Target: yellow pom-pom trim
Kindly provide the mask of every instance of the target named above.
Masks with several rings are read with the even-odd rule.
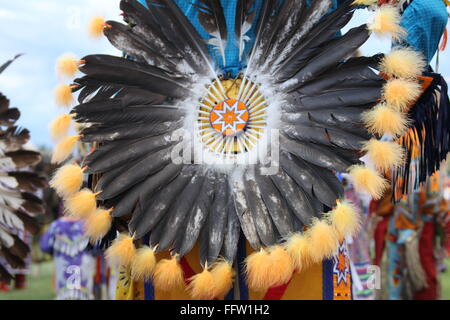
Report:
[[[311,249],[310,245],[310,241],[305,234],[297,233],[289,238],[285,244],[286,251],[290,254],[292,261],[296,271],[299,272],[306,269],[311,263],[311,255],[310,251]]]
[[[57,86],[54,93],[55,95],[55,100],[57,104],[58,105],[64,107],[68,107],[72,104],[74,100],[72,91],[74,87],[73,86],[65,85],[62,84]]]
[[[376,201],[381,198],[385,190],[388,188],[389,184],[379,173],[373,170],[362,165],[356,165],[349,168],[349,173],[352,179],[353,184],[356,190],[364,191],[369,193]]]
[[[147,246],[143,246],[145,247],[138,249],[135,257],[132,264],[131,272],[132,278],[136,281],[149,280],[153,276],[153,272],[156,265],[155,250]]]
[[[405,152],[403,148],[400,144],[394,142],[386,141],[380,141],[376,139],[372,139],[363,145],[362,151],[367,152],[369,158],[373,163],[376,168],[382,171],[390,170],[396,168],[400,166],[404,163],[405,156]]]
[[[388,35],[392,37],[393,40],[398,41],[406,36],[406,31],[400,25],[401,16],[399,12],[396,7],[389,5],[383,5],[377,9],[374,18],[373,23],[369,24],[368,29],[376,33],[377,35],[384,36]]]
[[[232,264],[227,261],[220,261],[213,265],[211,272],[214,279],[214,297],[221,299],[230,291],[233,285],[233,280],[235,273],[233,269]]]
[[[178,256],[174,255],[171,259],[163,259],[158,262],[155,268],[153,278],[153,283],[156,290],[167,292],[180,288],[184,287],[184,280],[183,271],[178,261]]]
[[[327,214],[331,224],[338,234],[340,240],[342,240],[348,235],[354,236],[359,231],[360,225],[360,215],[357,211],[354,205],[349,202],[345,201],[338,201],[336,207],[331,211]]]
[[[421,75],[425,69],[426,65],[425,61],[422,55],[418,52],[408,48],[394,48],[391,52],[386,55],[385,56],[380,65],[380,71],[390,77],[407,78],[416,78]]]
[[[309,253],[313,262],[317,263],[321,261],[325,258],[329,258],[333,256],[336,252],[339,245],[339,241],[338,236],[336,232],[332,226],[325,221],[316,219],[310,229],[307,230],[307,237],[309,238],[311,249]]]
[[[106,250],[106,257],[110,263],[116,266],[125,266],[129,267],[133,261],[135,257],[136,253],[136,249],[134,245],[134,239],[129,236],[124,234],[120,234],[113,242],[111,246]]]
[[[68,164],[58,169],[53,177],[50,182],[50,186],[57,192],[57,194],[63,198],[66,198],[74,194],[80,190],[82,186],[84,178],[84,169],[79,166],[75,164]]]
[[[269,249],[271,264],[270,281],[270,287],[274,287],[282,285],[289,282],[291,280],[294,269],[294,264],[288,252],[281,246],[277,245],[270,248]]]
[[[96,209],[96,197],[99,193],[94,193],[89,189],[84,189],[68,198],[65,203],[66,208],[69,214],[76,217],[83,219],[87,219],[90,215],[95,213]]]
[[[187,289],[193,299],[198,300],[211,300],[214,298],[215,288],[215,284],[213,274],[205,267],[203,272],[195,275],[189,279],[190,282]]]
[[[394,136],[400,136],[404,134],[407,129],[408,125],[408,121],[405,114],[387,106],[387,105],[383,103],[379,104],[369,111],[362,114],[362,118],[368,130],[373,134],[377,134],[381,136],[385,134],[390,134]]]
[[[67,136],[72,122],[73,116],[69,114],[64,114],[54,119],[49,126],[51,136],[53,140],[57,141]]]
[[[103,31],[106,25],[105,23],[105,19],[103,17],[99,16],[96,16],[92,18],[89,24],[88,31],[90,36],[94,38],[98,38],[102,36],[103,35]]]
[[[75,75],[78,71],[79,66],[85,63],[81,60],[77,59],[74,55],[70,54],[64,54],[58,58],[56,68],[59,74],[69,77],[74,77]]]
[[[81,136],[77,135],[78,136],[73,136],[66,138],[59,143],[54,149],[52,157],[51,162],[55,164],[59,164],[65,161],[72,153],[78,141],[80,140]]]
[[[407,111],[411,104],[412,104],[420,97],[421,93],[421,88],[420,84],[416,81],[401,79],[393,79],[388,81],[387,81],[383,88],[383,95],[385,100],[388,105],[394,108],[399,111]]]
[[[246,270],[247,282],[250,288],[256,291],[263,291],[268,289],[271,285],[271,261],[270,257],[269,252],[261,248],[260,251],[253,253],[246,258]]]
[[[111,210],[108,210],[101,208],[90,214],[85,222],[85,235],[90,238],[91,242],[95,243],[95,242],[99,241],[104,238],[111,228],[112,222]]]

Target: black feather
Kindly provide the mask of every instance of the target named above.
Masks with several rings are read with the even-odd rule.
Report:
[[[230,192],[226,174],[218,173],[215,189],[215,195],[209,216],[205,232],[207,233],[208,249],[207,259],[208,265],[212,265],[217,259],[222,248],[226,229],[228,212],[229,198],[229,194]]]
[[[245,192],[246,198],[249,205],[249,209],[252,213],[257,232],[261,241],[265,246],[269,246],[273,245],[276,241],[276,232],[273,225],[270,215],[261,197],[261,192],[255,179],[252,173],[247,172],[244,176],[244,180],[246,185]]]
[[[133,61],[118,57],[105,55],[91,55],[83,58],[85,64],[78,69],[90,77],[100,81],[106,81],[115,83],[119,85],[123,84],[130,86],[135,86],[159,93],[166,96],[180,98],[186,96],[189,92],[185,84],[188,80],[176,75],[170,74],[166,71],[150,65]]]
[[[170,139],[172,135],[163,135],[161,136],[151,137],[138,140],[131,143],[122,144],[115,148],[108,150],[108,152],[104,152],[99,156],[97,151],[95,151],[85,158],[85,164],[89,167],[87,172],[94,173],[99,173],[107,171],[117,166],[120,166],[131,160],[138,158],[150,153],[154,152],[159,149],[166,148],[175,142]]]
[[[206,173],[205,180],[194,205],[191,210],[187,219],[186,227],[181,236],[177,238],[173,249],[182,256],[191,251],[199,237],[200,233],[203,228],[207,228],[206,222],[214,199],[214,194],[216,179],[215,180],[216,175],[210,171]]]
[[[340,31],[342,27],[348,23],[353,15],[354,8],[351,4],[354,0],[348,0],[330,14],[326,16],[319,22],[319,20],[331,6],[331,1],[328,1],[324,7],[319,7],[324,3],[321,1],[314,1],[312,5],[308,8],[299,21],[298,26],[290,36],[286,38],[292,40],[282,42],[279,48],[283,49],[275,58],[282,63],[272,63],[272,74],[276,75],[279,81],[285,81],[293,76],[307,61],[313,57],[321,45],[326,43]],[[295,41],[292,38],[297,34]],[[319,11],[318,7],[322,8]]]
[[[296,92],[292,93],[288,96],[288,103],[286,107],[289,111],[294,110],[299,111],[323,109],[336,109],[346,107],[357,107],[372,104],[372,106],[381,99],[381,92],[382,90],[380,86],[374,87],[367,87],[363,90],[360,88],[340,89],[330,90],[314,96],[305,96]]]
[[[94,126],[86,128],[81,131],[82,136],[81,140],[84,142],[98,142],[123,140],[132,139],[137,139],[143,137],[147,137],[156,136],[172,132],[182,127],[182,120],[177,122],[168,122],[151,124],[143,123],[138,123],[131,126],[128,124],[124,124],[111,127]]]
[[[260,190],[261,197],[271,217],[271,218],[279,233],[283,237],[288,237],[293,231],[292,227],[293,225],[292,218],[289,211],[284,199],[273,183],[268,176],[264,176],[258,173],[255,176],[256,183],[257,183]]]
[[[232,199],[230,199],[231,203],[228,205],[228,209],[227,224],[221,254],[227,262],[232,262],[235,260],[238,248],[239,238],[240,240],[241,229],[239,219],[237,215],[235,206]]]
[[[312,221],[312,218],[317,214],[314,207],[305,193],[305,191],[298,186],[284,171],[282,168],[276,175],[271,175],[270,177],[280,192],[282,192],[283,196],[292,212],[296,215],[303,225],[310,225]]]
[[[212,46],[219,50],[221,57],[222,55],[223,65],[227,66],[225,52],[228,38],[226,21],[223,9],[220,0],[199,0],[198,4],[194,4],[192,5],[198,9],[198,19],[200,24],[208,33],[212,38],[207,42]]]
[[[166,214],[170,207],[190,180],[195,172],[195,166],[185,166],[180,174],[164,188],[159,191],[152,200],[148,201],[148,194],[140,197],[138,205],[133,214],[132,220],[130,221],[129,228],[132,233],[136,233],[136,238],[141,238],[153,229],[164,216]]]
[[[283,132],[290,137],[305,142],[317,143],[326,146],[334,146],[351,150],[360,150],[362,146],[367,140],[363,137],[335,128],[327,127],[323,125],[317,126],[310,124],[291,126],[293,125],[288,125],[282,126]]]
[[[235,34],[237,41],[237,45],[239,49],[239,60],[242,61],[245,50],[245,42],[251,39],[246,35],[250,30],[253,24],[256,12],[256,8],[253,8],[254,4],[254,0],[238,0],[237,3],[235,21]]]
[[[188,184],[184,188],[170,208],[167,214],[168,218],[164,225],[158,226],[163,228],[162,236],[158,242],[160,251],[168,249],[176,238],[181,236],[182,225],[186,223],[189,212],[192,210],[204,182],[204,176],[199,173],[195,173],[192,177]]]
[[[138,61],[143,62],[171,71],[176,72],[176,66],[174,62],[165,58],[158,49],[154,47],[150,47],[154,42],[148,42],[139,35],[133,33],[133,28],[114,21],[107,21],[106,23],[109,27],[104,29],[104,33],[112,45],[121,51],[131,56]]]
[[[354,28],[349,31],[343,36],[328,43],[322,48],[309,60],[307,64],[298,71],[291,79],[295,79],[295,85],[289,87],[285,90],[293,90],[299,87],[318,76],[322,75],[326,71],[342,59],[347,58],[357,50],[362,44],[366,42],[370,35],[367,25],[362,25],[362,26]]]
[[[280,145],[281,149],[295,155],[300,158],[304,160],[320,167],[325,168],[339,172],[345,172],[352,164],[338,155],[330,151],[329,148],[315,144],[293,140],[289,139],[284,136],[280,136]]]
[[[161,28],[166,36],[174,38],[172,42],[179,46],[182,52],[186,52],[187,48],[191,50],[192,54],[186,55],[186,59],[189,59],[191,65],[199,74],[203,75],[210,71],[212,71],[204,67],[205,63],[210,64],[210,57],[206,46],[198,33],[188,19],[179,8],[176,3],[171,0],[158,0],[155,6],[151,1],[146,0],[151,12],[153,10],[155,15],[159,16],[159,21]]]
[[[233,181],[233,198],[236,214],[240,222],[241,227],[244,234],[247,240],[253,249],[257,250],[261,247],[261,243],[256,229],[256,225],[250,208],[250,204],[247,200],[245,193],[245,186],[242,180],[244,180],[240,178]]]
[[[173,180],[177,177],[181,170],[181,166],[177,165],[171,163],[163,169],[150,177],[146,178],[146,180],[130,189],[126,193],[114,207],[112,214],[115,217],[120,217],[128,214],[132,212],[138,202],[139,198],[145,199],[149,199],[157,192],[163,188]]]
[[[0,74],[5,70],[17,59],[23,55],[24,54],[20,54],[16,55],[13,59],[7,61],[7,62],[0,66]]]
[[[96,197],[100,200],[104,200],[116,197],[123,192],[143,180],[148,176],[157,172],[167,165],[171,160],[171,156],[172,148],[167,148],[143,157],[130,167],[121,170],[110,184],[101,183],[102,178],[99,182],[99,187],[102,193]]]
[[[321,179],[321,176],[317,172],[324,169],[319,169],[304,161],[291,155],[280,153],[280,164],[283,170],[306,192],[311,196],[318,199],[322,203],[332,208],[335,204],[336,200],[339,196],[325,180]]]

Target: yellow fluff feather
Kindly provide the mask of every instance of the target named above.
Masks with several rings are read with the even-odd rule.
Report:
[[[376,139],[372,139],[365,143],[362,149],[365,152],[367,152],[369,158],[373,163],[376,168],[382,171],[385,171],[396,168],[403,164],[405,157],[405,151],[401,145],[397,143],[389,141],[380,141]]]
[[[399,41],[406,36],[406,31],[400,25],[401,16],[399,10],[395,6],[387,5],[383,5],[377,9],[372,23],[368,25],[368,29],[374,32],[380,36],[384,36],[388,35],[392,37],[393,40]]]
[[[304,234],[296,233],[289,238],[285,244],[285,248],[290,255],[296,271],[299,272],[306,269],[311,263],[310,244],[308,238]]]
[[[290,281],[292,277],[294,270],[294,264],[288,252],[281,246],[277,245],[270,248],[269,252],[271,268],[270,277],[270,287],[274,287],[282,285]]]
[[[262,249],[259,251],[253,253],[246,258],[246,270],[247,282],[250,288],[256,291],[262,291],[266,290],[270,287],[271,283],[271,276],[272,272],[271,268],[272,268],[270,255],[268,251]]]
[[[153,276],[153,272],[156,265],[156,260],[155,253],[154,249],[147,246],[145,246],[137,250],[136,255],[132,263],[131,274],[133,279],[137,281],[145,280],[149,280]]]
[[[66,208],[69,214],[76,217],[83,219],[87,219],[91,214],[95,213],[96,209],[96,195],[89,189],[84,189],[68,198],[65,203]]]
[[[215,288],[215,284],[213,275],[206,267],[201,273],[197,274],[190,278],[190,282],[187,289],[192,298],[196,300],[210,300],[214,299]]]
[[[313,224],[311,228],[307,232],[307,236],[310,241],[310,254],[312,261],[317,263],[321,261],[325,258],[329,258],[337,251],[339,243],[338,237],[333,227],[325,221],[316,219]]]
[[[156,290],[160,290],[166,292],[168,292],[178,288],[182,288],[184,285],[184,280],[183,271],[178,261],[178,257],[173,255],[172,259],[163,259],[158,262],[155,268],[153,276],[153,283]]]
[[[351,4],[354,5],[364,5],[369,6],[377,4],[377,1],[379,0],[356,0]]]
[[[106,250],[106,257],[111,264],[117,267],[120,266],[130,266],[134,259],[136,254],[136,249],[134,245],[134,239],[129,236],[124,234],[120,234],[113,242],[111,246]]]
[[[72,115],[68,114],[63,114],[58,117],[51,122],[49,126],[51,136],[53,140],[57,141],[67,136],[70,129],[71,124],[73,117]]]
[[[408,80],[402,79],[394,79],[386,82],[383,88],[383,94],[387,104],[392,107],[399,111],[407,111],[411,104],[415,102],[419,98],[421,94],[421,87],[419,83],[415,81]]]
[[[63,84],[57,86],[54,92],[56,104],[63,107],[69,107],[72,103],[74,100],[72,91],[72,87],[68,85],[63,85]]]
[[[351,177],[356,190],[360,190],[368,192],[375,200],[379,200],[388,186],[388,182],[377,172],[373,170],[362,165],[356,165],[349,168],[349,173]]]
[[[220,261],[214,265],[211,271],[212,275],[214,279],[214,297],[221,299],[230,291],[233,285],[233,280],[235,273],[231,263],[227,261]]]
[[[53,164],[59,164],[65,161],[72,153],[76,145],[80,138],[80,136],[72,136],[64,139],[57,145],[53,151],[53,153],[51,161]]]
[[[96,16],[92,18],[89,24],[88,29],[89,35],[94,38],[98,38],[102,36],[105,25],[105,20],[103,17],[99,16]]]
[[[405,114],[387,106],[386,104],[379,104],[369,111],[363,113],[362,118],[367,128],[371,133],[380,135],[381,136],[385,134],[390,134],[394,136],[400,136],[404,134],[407,129],[408,125],[408,121]]]
[[[69,164],[59,168],[54,175],[50,182],[50,186],[57,192],[57,194],[63,198],[66,198],[74,194],[80,190],[82,186],[84,175],[84,170],[79,166],[75,164]]]
[[[91,242],[94,243],[101,240],[109,231],[111,227],[112,223],[111,210],[107,210],[100,208],[95,212],[88,216],[87,220],[85,222],[85,235],[90,238]]]
[[[385,56],[380,65],[380,70],[384,73],[390,77],[409,78],[415,78],[421,75],[425,69],[426,65],[425,61],[422,55],[418,52],[408,48],[395,48]]]
[[[338,201],[337,206],[330,212],[328,214],[331,225],[333,226],[341,240],[345,238],[348,235],[355,235],[359,231],[360,225],[360,215],[353,204],[347,201]]]
[[[56,68],[59,74],[65,76],[73,78],[75,75],[78,71],[78,67],[83,63],[72,54],[64,54],[58,58]]]

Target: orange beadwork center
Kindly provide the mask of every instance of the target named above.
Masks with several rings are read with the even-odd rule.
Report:
[[[226,136],[234,136],[245,130],[249,120],[249,112],[247,106],[243,103],[237,100],[233,99],[228,99],[221,102],[212,108],[210,115],[210,122],[212,127],[218,132]]]

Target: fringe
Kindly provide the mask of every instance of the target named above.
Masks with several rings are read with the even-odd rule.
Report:
[[[405,243],[405,257],[407,268],[407,276],[410,287],[413,293],[420,291],[428,287],[426,275],[421,263],[419,251],[419,238],[420,232],[415,232],[413,236]]]
[[[423,79],[426,88],[427,80],[431,80],[430,84],[416,104],[409,111],[408,116],[411,122],[410,127],[405,135],[400,138],[397,142],[401,144],[406,151],[406,160],[404,166],[394,170],[392,177],[393,187],[393,199],[397,202],[406,194],[410,191],[418,188],[430,176],[439,170],[441,162],[446,159],[447,154],[450,150],[450,102],[448,94],[448,87],[446,82],[440,74],[429,72],[425,72]]]

